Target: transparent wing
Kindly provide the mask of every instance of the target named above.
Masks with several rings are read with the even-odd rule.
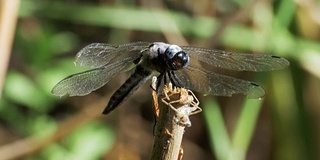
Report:
[[[175,73],[182,82],[183,86],[193,91],[200,92],[206,94],[211,94],[221,96],[232,96],[233,94],[237,94],[241,93],[247,95],[248,98],[259,98],[263,97],[265,93],[262,87],[252,82],[235,78],[233,77],[222,75],[206,70],[200,68],[196,66],[191,65],[186,68],[181,70],[175,71]]]
[[[286,68],[289,66],[289,61],[283,58],[276,56],[265,54],[254,54],[236,53],[219,50],[210,49],[187,46],[183,46],[185,47],[181,47],[185,52],[189,54],[189,56],[193,58],[216,67],[228,69],[238,71],[268,71]]]
[[[139,55],[135,55],[126,58],[120,61],[98,68],[71,75],[62,80],[54,86],[54,87],[51,92],[55,95],[58,96],[62,96],[66,95],[73,96],[81,96],[86,95],[99,88],[103,86],[112,78],[123,72],[130,70],[134,68],[134,64],[135,63],[131,62],[140,57]]]
[[[148,47],[151,43],[147,42],[135,42],[133,43],[123,44],[119,45],[100,43],[92,43],[85,47],[77,53],[75,62],[77,65],[84,66],[89,66],[93,68],[95,68],[103,66],[107,64],[114,58],[124,53],[132,51],[139,51],[144,49]]]

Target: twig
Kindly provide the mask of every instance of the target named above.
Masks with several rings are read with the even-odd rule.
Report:
[[[65,120],[58,124],[57,130],[53,133],[52,134],[42,138],[29,137],[1,146],[0,147],[0,154],[1,160],[5,160],[22,159],[38,152],[50,144],[63,138],[79,127],[101,116],[101,114],[97,112],[93,113],[92,114],[92,109],[96,106],[101,106],[106,103],[105,102],[104,100],[97,100],[97,101],[89,106],[85,107],[79,112],[73,116]]]
[[[188,116],[196,114],[202,111],[198,106],[199,102],[191,91],[183,88],[173,88],[171,84],[167,85],[169,86],[164,86],[163,91],[159,103],[159,107],[160,113],[156,123],[154,143],[150,160],[177,160],[182,158],[182,153],[181,144],[184,132],[185,127],[190,127],[191,123]],[[152,85],[154,89],[156,85],[156,79],[154,76]],[[158,101],[158,98],[154,98],[155,105]],[[156,90],[152,92],[155,94]]]

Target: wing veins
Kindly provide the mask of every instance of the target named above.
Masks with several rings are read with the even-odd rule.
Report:
[[[86,71],[74,74],[67,77],[56,84],[52,90],[52,93],[57,96],[62,96],[66,95],[73,96],[81,96],[86,95],[99,88],[103,86],[112,78],[118,75],[123,72],[130,70],[134,67],[134,63],[132,63],[134,60],[140,57],[140,55],[135,55],[126,58],[120,61],[119,61],[106,65],[102,67],[93,69]]]
[[[193,58],[216,67],[222,68],[239,71],[268,71],[282,69],[288,67],[290,63],[286,59],[279,57],[271,55],[263,54],[255,54],[239,53],[229,52],[221,50],[210,49],[187,46],[180,47],[187,52],[189,56]]]
[[[103,66],[108,64],[115,58],[125,53],[133,51],[140,51],[148,47],[151,44],[148,42],[135,42],[131,43],[118,45],[102,43],[93,43],[88,45],[82,49],[77,53],[75,62],[77,65],[84,66],[89,66],[93,68],[95,68]]]
[[[186,88],[199,92],[206,94],[211,94],[219,96],[232,96],[233,94],[237,94],[241,93],[245,94],[249,98],[259,98],[263,97],[265,93],[263,89],[258,85],[252,82],[236,78],[215,73],[211,71],[205,70],[197,66],[191,65],[186,68],[180,71],[176,71],[176,73],[180,79],[184,84]]]

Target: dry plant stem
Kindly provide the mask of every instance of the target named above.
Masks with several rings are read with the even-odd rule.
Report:
[[[159,101],[156,97],[154,100],[156,102],[158,101],[160,113],[156,123],[155,132],[154,143],[150,160],[176,160],[180,159],[181,153],[180,149],[185,127],[187,126],[191,126],[191,121],[190,123],[188,116],[201,112],[198,106],[198,103],[193,103],[199,101],[194,101],[194,95],[189,95],[190,92],[185,89],[174,89],[169,84],[169,87],[164,86],[163,93]]]
[[[185,127],[173,122],[173,117],[175,116],[175,112],[163,103],[161,101],[159,104],[160,114],[156,125],[154,143],[150,160],[177,160],[178,158],[180,148]]]
[[[2,89],[7,68],[11,51],[13,39],[15,31],[18,12],[20,0],[0,0],[0,97],[1,95]]]

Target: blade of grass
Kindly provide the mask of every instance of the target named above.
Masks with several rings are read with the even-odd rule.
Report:
[[[228,135],[225,123],[223,119],[221,111],[218,104],[213,100],[207,99],[204,104],[205,104],[204,109],[204,113],[206,120],[208,124],[209,132],[211,136],[211,144],[213,144],[213,151],[216,155],[218,160],[223,160],[227,159],[232,160],[244,160],[251,140],[259,112],[263,101],[259,100],[246,100],[237,123],[236,128],[231,140]]]
[[[296,2],[291,0],[282,0],[281,2],[280,0],[280,5],[278,7],[276,11],[276,15],[274,17],[281,27],[286,28],[288,28],[293,20],[296,13]]]
[[[262,104],[263,100],[251,100],[247,99],[244,105],[240,114],[240,116],[237,122],[235,132],[233,133],[232,140],[232,148],[233,150],[232,159],[246,159],[246,154],[254,131],[257,120]]]
[[[203,112],[208,126],[209,133],[211,137],[211,142],[213,151],[219,160],[224,160],[228,157],[230,149],[230,140],[227,131],[225,123],[218,103],[213,99],[211,99],[207,98],[204,102]]]

